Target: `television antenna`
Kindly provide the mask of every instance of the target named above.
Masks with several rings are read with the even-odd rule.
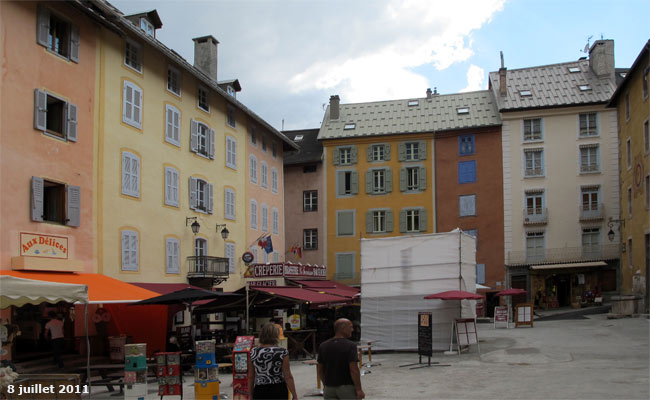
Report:
[[[588,53],[590,48],[590,41],[593,37],[593,35],[592,35],[587,38],[587,43],[582,51],[584,53]]]

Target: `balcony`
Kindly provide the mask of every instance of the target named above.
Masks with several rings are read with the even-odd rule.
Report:
[[[588,164],[581,164],[580,167],[580,173],[595,173],[600,171],[600,166],[596,163],[592,163]]]
[[[537,249],[531,252],[521,251],[512,251],[507,253],[506,265],[511,266],[535,264],[543,264],[562,263],[579,262],[594,261],[618,259],[619,255],[620,245],[616,243],[612,244],[593,245],[576,247]]]
[[[585,204],[579,207],[579,215],[580,221],[589,221],[602,220],[604,217],[604,203],[598,203],[596,204]]]
[[[221,283],[228,279],[229,275],[229,259],[223,257],[201,256],[193,256],[187,257],[188,267],[188,280],[190,284],[205,288],[210,288],[214,285]]]
[[[523,225],[532,225],[547,224],[547,208],[537,207],[539,208],[527,208],[523,210]]]

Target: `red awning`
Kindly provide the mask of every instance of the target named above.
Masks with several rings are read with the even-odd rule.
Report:
[[[251,290],[255,290],[276,296],[308,303],[317,304],[342,304],[350,301],[350,297],[345,297],[319,292],[314,290],[310,290],[298,287],[288,287],[284,286],[270,287],[261,287],[251,286]]]
[[[340,296],[352,298],[356,297],[360,295],[360,290],[356,288],[339,283],[328,280],[295,280],[294,282],[300,285],[309,290],[317,291]]]

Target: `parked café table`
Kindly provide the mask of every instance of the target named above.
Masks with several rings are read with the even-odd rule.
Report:
[[[290,357],[295,359],[302,355],[312,359],[316,358],[317,351],[316,346],[316,329],[308,329],[304,330],[285,331],[284,334],[288,341],[288,349]],[[311,342],[311,348],[310,350],[306,348],[306,344]]]

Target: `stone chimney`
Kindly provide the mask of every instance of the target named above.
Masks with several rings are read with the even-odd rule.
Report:
[[[429,101],[432,97],[432,93],[431,88],[428,88],[426,91],[426,97]]]
[[[209,36],[198,37],[193,39],[194,43],[194,67],[195,67],[215,81],[217,81],[217,46],[219,42],[212,36],[208,35]]]
[[[614,51],[614,40],[596,40],[589,51],[589,64],[592,71],[600,78],[608,78],[615,79]]]
[[[507,68],[504,67],[504,61],[503,52],[500,52],[501,66],[499,70],[499,92],[501,96],[506,96],[507,92]]]
[[[340,113],[339,107],[340,99],[338,95],[332,95],[330,98],[330,120],[338,120],[339,118],[339,111]]]

